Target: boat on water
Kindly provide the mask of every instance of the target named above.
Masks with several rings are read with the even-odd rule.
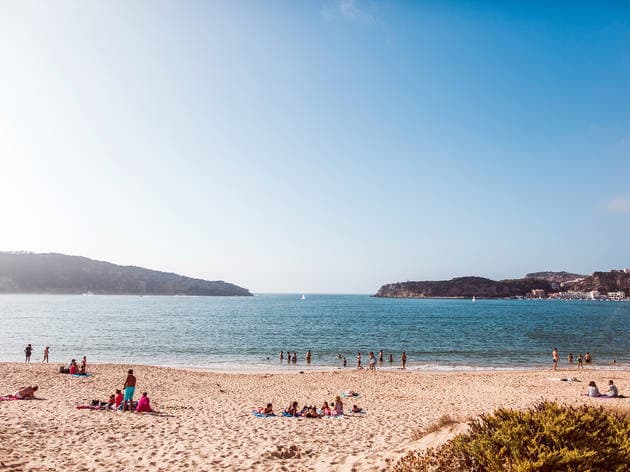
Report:
[[[474,295],[472,298],[472,302],[475,303],[476,301],[476,299]]]
[[[301,300],[305,300],[305,296],[303,293],[301,296]]]

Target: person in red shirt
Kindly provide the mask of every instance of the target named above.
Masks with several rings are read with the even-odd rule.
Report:
[[[117,410],[120,406],[123,400],[123,395],[121,390],[120,389],[116,389],[115,402],[115,407]]]

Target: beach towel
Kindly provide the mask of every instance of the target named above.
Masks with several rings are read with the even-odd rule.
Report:
[[[622,396],[612,397],[610,397],[604,394],[600,394],[599,396],[595,397],[591,397],[587,394],[581,394],[581,395],[589,398],[602,399],[608,399],[623,398]]]
[[[72,377],[90,377],[94,374],[90,373],[78,373],[74,374],[71,374]]]
[[[283,417],[295,418],[299,418],[301,416],[295,416],[291,414],[286,412],[287,411],[283,411],[282,414]]]
[[[343,392],[339,395],[342,397],[347,398],[356,398],[360,397],[360,394],[355,392]]]
[[[24,400],[21,398],[19,398],[12,395],[7,395],[5,396],[0,396],[0,401],[5,401],[20,400]]]
[[[252,411],[253,416],[261,418],[274,417],[277,415],[275,414],[263,414],[258,412],[254,410],[255,411]]]
[[[117,408],[113,407],[104,406],[96,405],[78,405],[77,404],[76,409],[83,410],[81,409],[98,410],[108,410],[113,411]]]

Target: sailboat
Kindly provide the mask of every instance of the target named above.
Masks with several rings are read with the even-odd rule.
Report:
[[[301,300],[305,300],[305,296],[303,293],[301,296]]]
[[[472,301],[474,304],[476,301],[476,299],[474,295],[473,294]]]

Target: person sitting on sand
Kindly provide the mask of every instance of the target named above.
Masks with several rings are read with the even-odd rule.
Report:
[[[614,384],[613,380],[609,380],[609,388],[607,393],[605,394],[609,397],[618,397],[619,395],[617,386],[615,385]]]
[[[594,381],[590,381],[588,385],[588,396],[593,398],[601,396],[599,391]]]
[[[115,394],[115,399],[114,404],[116,409],[119,409],[123,401],[123,397],[124,398],[121,390],[120,389],[116,389]]]
[[[148,396],[147,392],[143,392],[142,396],[141,397],[138,401],[135,412],[151,412],[153,411],[150,405],[150,400]]]
[[[304,415],[305,418],[320,418],[320,416],[315,406],[314,405],[310,405],[312,406],[309,406],[305,414]]]
[[[322,414],[322,416],[330,416],[332,415],[332,411],[327,401],[324,401],[324,402],[321,408]]]
[[[68,372],[69,374],[73,375],[78,373],[78,367],[75,359],[72,359],[70,365],[69,363]]]
[[[257,409],[257,411],[259,414],[266,415],[274,415],[272,403],[269,403],[265,406],[267,407],[261,407]]]
[[[37,385],[34,386],[22,387],[18,389],[19,390],[14,393],[13,397],[20,399],[26,399],[24,400],[36,398],[35,397],[35,393],[38,389]]]
[[[335,398],[334,408],[333,412],[333,416],[339,416],[343,415],[343,403],[340,396],[338,394]]]
[[[284,411],[285,413],[295,417],[300,415],[300,412],[298,412],[298,402],[294,400]]]
[[[363,413],[363,409],[359,407],[356,404],[352,406],[351,412],[354,413]]]

